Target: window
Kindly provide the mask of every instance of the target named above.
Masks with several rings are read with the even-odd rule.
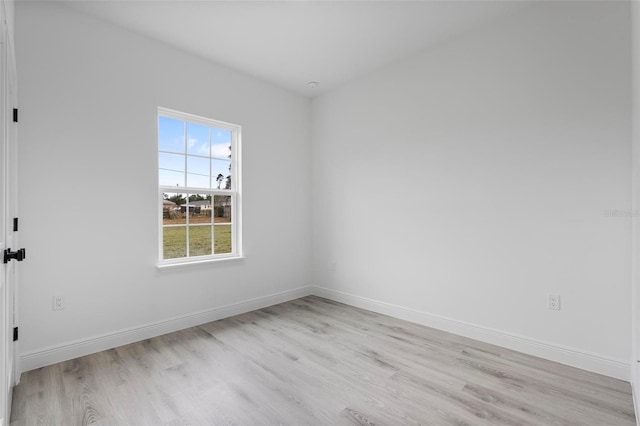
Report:
[[[240,126],[166,109],[158,108],[158,119],[159,237],[159,265],[167,265],[241,256],[240,237]]]

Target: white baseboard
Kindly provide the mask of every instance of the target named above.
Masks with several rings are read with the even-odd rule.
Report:
[[[611,358],[604,355],[587,352],[573,348],[559,345],[473,324],[444,317],[417,310],[396,305],[317,286],[313,286],[311,291],[314,295],[386,315],[448,332],[510,349],[549,360],[612,377],[627,381],[631,380],[631,367],[630,362]]]
[[[97,352],[132,343],[213,321],[263,308],[310,295],[312,290],[311,285],[252,299],[158,322],[131,328],[90,338],[70,342],[22,354],[20,358],[21,371],[23,372]]]
[[[310,295],[315,295],[346,304],[478,340],[575,367],[627,381],[631,380],[631,366],[629,362],[615,359],[599,354],[590,353],[572,348],[517,335],[400,306],[317,286],[308,286],[219,307],[200,312],[90,338],[70,342],[22,354],[20,358],[21,371],[27,371],[119,346],[132,343],[198,325],[248,312]]]

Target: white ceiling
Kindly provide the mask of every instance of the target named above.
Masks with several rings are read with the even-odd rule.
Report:
[[[399,0],[377,1],[259,1],[113,0],[97,1],[65,1],[69,7],[166,43],[183,50],[270,82],[300,94],[313,97],[455,35],[508,13],[525,3],[516,1],[403,1]],[[319,86],[312,90],[307,84],[310,80],[319,82]]]

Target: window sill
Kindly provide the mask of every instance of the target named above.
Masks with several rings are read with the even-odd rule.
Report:
[[[234,256],[232,257],[228,257],[212,259],[205,259],[201,260],[187,261],[172,263],[161,263],[156,265],[157,269],[161,271],[168,270],[185,269],[200,266],[219,263],[226,263],[242,261],[246,258],[243,256]]]

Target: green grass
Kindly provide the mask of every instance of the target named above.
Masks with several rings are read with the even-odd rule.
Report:
[[[232,234],[231,225],[215,225],[214,228],[214,249],[215,253],[230,253],[232,250]]]
[[[164,259],[171,259],[184,257],[188,256],[186,247],[187,243],[187,227],[163,227],[163,241]],[[211,226],[193,226],[189,228],[189,257],[195,256],[210,255],[212,246],[211,230]],[[213,247],[215,254],[230,253],[232,248],[232,238],[231,225],[214,225]]]
[[[189,227],[189,255],[194,256],[211,255],[212,240],[211,235],[211,226],[195,226],[193,227]]]

